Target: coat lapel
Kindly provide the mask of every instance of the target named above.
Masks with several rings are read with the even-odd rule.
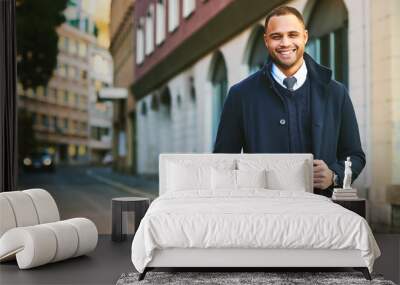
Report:
[[[326,104],[328,100],[327,91],[326,85],[322,84],[319,82],[315,82],[311,86],[311,101],[312,123],[312,134],[313,152],[315,160],[320,158],[321,152],[321,146],[323,142],[323,135],[324,125]]]
[[[318,64],[306,53],[304,53],[304,57],[307,67],[309,73],[311,78],[311,102],[312,124],[312,144],[313,154],[315,159],[319,159],[321,156],[321,149],[323,141],[324,136],[323,136],[325,120],[325,115],[326,105],[328,101],[329,96],[328,91],[328,85],[331,80],[332,72],[331,70]]]

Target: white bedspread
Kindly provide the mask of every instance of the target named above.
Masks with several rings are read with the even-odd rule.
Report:
[[[136,269],[141,273],[152,258],[154,249],[176,248],[282,248],[323,249],[359,249],[367,267],[371,273],[374,261],[381,254],[367,221],[358,215],[332,202],[326,197],[305,192],[250,189],[230,192],[222,192],[217,195],[204,192],[200,194],[196,191],[187,191],[167,193],[154,200],[142,221],[137,231],[132,244],[132,261]]]

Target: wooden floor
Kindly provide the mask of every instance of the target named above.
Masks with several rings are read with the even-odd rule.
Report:
[[[123,242],[119,243],[112,242],[109,235],[101,235],[96,250],[87,256],[84,256],[27,270],[19,270],[15,261],[4,263],[0,265],[0,285],[17,284],[115,284],[122,273],[134,271],[130,256],[132,237]],[[383,274],[386,279],[391,280],[397,284],[400,284],[400,234],[375,234],[376,239],[382,252],[382,256],[375,261],[374,272]]]

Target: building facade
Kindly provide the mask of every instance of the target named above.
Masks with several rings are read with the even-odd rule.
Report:
[[[89,116],[89,155],[91,163],[102,163],[106,156],[107,155],[111,155],[112,149],[112,143],[113,129],[112,125],[113,115],[113,102],[101,102],[98,95],[102,88],[107,88],[113,85],[113,63],[112,58],[108,50],[95,44],[90,51],[90,73],[89,75],[91,83],[89,87],[89,104],[88,108]]]
[[[114,161],[113,168],[116,170],[129,173],[136,173],[136,131],[135,98],[132,94],[130,87],[134,79],[134,49],[135,45],[133,24],[135,0],[112,0],[110,14],[110,51],[112,55],[114,63],[114,86],[120,88],[126,88],[129,94],[127,99],[114,100],[114,107],[113,126],[114,130],[113,139],[113,155]]]
[[[96,39],[97,29],[95,23],[87,13],[81,9],[81,1],[74,1],[70,0],[64,13],[66,20],[57,30],[59,39],[58,46],[57,66],[47,86],[41,86],[34,90],[23,90],[21,84],[17,85],[19,98],[18,103],[19,112],[24,110],[32,117],[33,129],[39,148],[54,154],[56,162],[69,164],[90,162],[92,158],[90,151],[100,147],[102,150],[106,148],[111,149],[111,141],[106,145],[98,143],[91,138],[90,133],[93,124],[99,123],[95,116],[92,111],[94,91],[99,80],[108,84],[112,84],[112,68],[106,78],[95,71],[96,67],[96,55],[100,54],[110,62],[111,57],[103,54],[108,52],[99,46]],[[111,117],[108,113],[108,124],[106,133],[111,134]],[[111,105],[106,113],[112,112]]]
[[[368,198],[370,203],[369,217],[373,223],[389,223],[391,218],[391,207],[386,198],[387,186],[400,183],[400,127],[400,98],[400,77],[394,66],[400,66],[397,46],[400,38],[397,27],[400,17],[399,1],[345,0],[320,1],[310,0],[279,1],[211,0],[207,1],[197,0],[137,0],[135,7],[135,32],[136,38],[135,61],[135,80],[131,88],[137,101],[136,123],[137,127],[137,162],[138,172],[143,174],[158,173],[158,153],[171,152],[191,152],[208,153],[212,151],[223,103],[229,87],[261,68],[268,56],[263,42],[264,20],[267,13],[276,6],[286,4],[295,7],[303,13],[309,33],[307,52],[318,62],[332,69],[334,78],[344,83],[348,89],[355,109],[359,125],[362,145],[367,157],[366,167],[353,185],[359,189],[359,195]]]

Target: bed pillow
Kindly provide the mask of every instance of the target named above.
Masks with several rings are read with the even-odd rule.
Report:
[[[264,170],[244,171],[246,170],[231,170],[219,169],[211,168],[211,186],[212,190],[216,191],[221,190],[238,190],[244,188],[267,188],[267,180],[266,171]]]
[[[202,190],[211,190],[211,168],[222,169],[235,169],[236,163],[235,159],[212,159],[206,158],[200,159],[177,158],[166,161],[166,191]]]
[[[311,171],[308,168],[305,160],[264,160],[256,159],[252,160],[248,159],[238,159],[237,164],[239,170],[248,170],[252,171],[265,169],[267,178],[267,188],[275,190],[303,191],[307,191],[307,185],[310,183],[307,178],[307,171]]]
[[[261,169],[263,170],[236,170],[237,186],[237,188],[267,188],[267,173],[265,169]]]
[[[237,186],[236,185],[236,170],[228,169],[221,169],[211,168],[211,189],[215,191],[216,190],[230,190],[228,191],[236,190]]]
[[[174,191],[197,190],[211,190],[211,179],[210,175],[211,167],[207,166],[189,165],[185,165],[169,162],[168,168],[167,191]]]
[[[301,191],[306,192],[306,182],[304,173],[304,169],[301,167],[297,167],[299,168],[292,169],[288,172],[286,172],[275,170],[271,170],[267,171],[268,189],[277,190],[297,191]]]

